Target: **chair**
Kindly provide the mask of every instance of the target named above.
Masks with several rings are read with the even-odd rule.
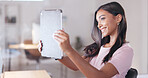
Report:
[[[137,78],[138,72],[136,69],[132,68],[131,67],[128,71],[126,76],[124,77],[127,78]]]

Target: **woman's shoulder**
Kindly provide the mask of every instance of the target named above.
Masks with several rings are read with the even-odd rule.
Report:
[[[127,52],[132,54],[133,56],[133,50],[130,44],[129,43],[125,43],[118,49],[117,49],[116,53],[122,53],[122,52],[126,53]]]
[[[133,50],[130,44],[131,43],[125,43],[118,49],[128,49]]]

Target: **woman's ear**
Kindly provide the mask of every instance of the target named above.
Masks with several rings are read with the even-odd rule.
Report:
[[[116,17],[117,23],[120,23],[122,19],[122,15],[120,14],[119,13]]]

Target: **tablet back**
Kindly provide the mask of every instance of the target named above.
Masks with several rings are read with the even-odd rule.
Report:
[[[40,38],[42,41],[43,45],[41,55],[47,57],[55,58],[57,59],[61,59],[63,55],[63,53],[60,48],[57,42],[56,41],[55,39],[54,41],[53,34],[54,33],[56,33],[54,32],[60,29],[62,29],[62,11],[60,9],[56,9],[54,10],[47,10],[41,11],[40,18],[40,26],[41,24],[40,29]]]

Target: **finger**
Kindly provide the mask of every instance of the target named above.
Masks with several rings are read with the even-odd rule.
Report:
[[[61,29],[64,31],[64,28]]]
[[[54,36],[57,36],[62,39],[66,40],[68,37],[64,35],[59,33],[55,33]]]
[[[53,36],[56,36],[54,35],[61,37],[63,39],[68,39],[69,37],[70,36],[62,33],[54,33]]]
[[[42,46],[40,49],[40,52],[42,52]]]
[[[61,40],[66,40],[67,38],[66,37],[62,35],[54,34],[54,39],[55,37],[60,39]]]
[[[41,47],[43,47],[43,44],[41,40]]]
[[[40,49],[42,53],[43,48],[43,44],[41,40],[41,46]]]
[[[40,40],[38,46],[38,51],[41,52],[42,50],[43,45],[42,40]]]
[[[68,35],[67,33],[62,30],[58,30],[58,31],[54,33],[59,33],[65,35],[65,36]]]
[[[41,52],[41,43],[39,43],[38,46],[38,51]]]
[[[56,35],[55,34],[54,39],[59,43],[63,42],[63,39],[60,37]]]

